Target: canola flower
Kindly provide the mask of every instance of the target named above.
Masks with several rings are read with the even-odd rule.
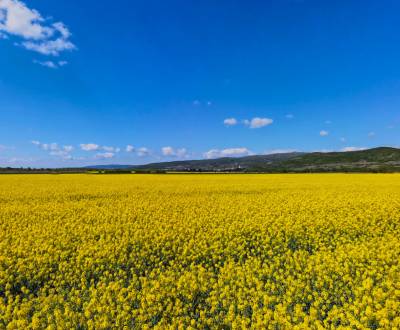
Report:
[[[0,176],[0,329],[311,329],[400,329],[400,174],[337,174],[247,175],[8,175]]]

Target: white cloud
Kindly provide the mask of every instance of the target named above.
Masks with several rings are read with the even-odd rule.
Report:
[[[67,151],[61,150],[54,150],[49,153],[49,154],[53,156],[65,156],[69,153]]]
[[[102,150],[106,152],[112,153],[116,153],[120,152],[121,149],[117,147],[107,146],[103,146],[93,143],[89,143],[87,144],[80,144],[80,148],[85,151],[98,151]]]
[[[38,64],[42,66],[50,68],[55,69],[58,67],[56,63],[52,61],[42,61],[34,60],[33,62],[36,64]]]
[[[49,144],[48,148],[50,149],[48,150],[59,150],[59,148],[57,143],[53,143]]]
[[[68,38],[72,35],[71,34],[67,27],[61,22],[55,22],[57,23],[53,23],[53,27],[60,33],[62,37],[67,39]]]
[[[137,154],[142,157],[142,156],[146,156],[150,154],[150,150],[149,149],[145,147],[142,147],[138,149]]]
[[[59,62],[53,61],[45,61],[33,60],[33,63],[38,64],[42,66],[47,67],[52,69],[56,69],[60,67],[64,66],[69,62],[63,61],[57,61]]]
[[[134,152],[135,150],[134,146],[130,145],[127,145],[125,151],[131,153],[129,152]]]
[[[289,153],[295,152],[298,150],[294,149],[270,149],[272,150],[268,150],[263,153],[266,155],[272,154]]]
[[[55,40],[48,40],[41,42],[25,41],[21,43],[26,49],[40,53],[44,55],[48,55],[57,56],[63,51],[68,51],[76,49],[76,46],[71,42],[63,38],[59,38]]]
[[[225,124],[223,125],[229,126],[233,126],[237,124],[238,122],[236,118],[226,118],[223,123]]]
[[[286,113],[285,118],[289,119],[293,119],[294,117],[294,115],[292,114],[287,114]]]
[[[58,55],[63,51],[76,49],[76,47],[69,39],[71,34],[67,27],[61,22],[50,23],[48,19],[44,19],[40,13],[34,9],[28,8],[24,2],[17,0],[0,0],[0,33],[4,36],[11,35],[24,39],[21,45],[27,49],[35,51],[45,55]]]
[[[61,147],[56,143],[41,143],[40,141],[34,140],[30,142],[36,146],[45,151],[48,151],[50,156],[55,156],[60,157],[65,160],[70,159],[73,157],[69,154],[74,150],[74,147],[70,145],[65,145]]]
[[[218,149],[212,149],[208,151],[204,153],[203,152],[203,157],[207,159],[209,159],[221,157],[221,151]]]
[[[80,144],[81,149],[85,151],[95,151],[100,149],[100,146],[96,144],[92,143],[87,143],[89,144]]]
[[[12,164],[21,163],[30,163],[34,161],[34,159],[32,158],[21,158],[13,157],[8,159],[6,158],[0,158],[0,161],[6,161],[4,162]]]
[[[250,150],[246,149],[248,148],[240,147],[242,148],[233,148],[223,149],[221,153],[222,153],[223,156],[236,156],[247,155],[251,154]]]
[[[329,135],[329,132],[325,130],[321,130],[319,133],[319,135],[323,137]]]
[[[262,118],[256,117],[250,120],[244,120],[244,124],[248,126],[253,129],[258,128],[260,128],[269,125],[273,123],[273,120],[269,118]]]
[[[38,40],[48,38],[52,36],[54,32],[53,28],[44,25],[44,21],[45,21],[38,11],[28,8],[23,2],[16,0],[0,0],[0,31],[10,34],[22,37],[26,39],[31,39]]]
[[[318,149],[316,150],[311,151],[313,152],[328,153],[333,152],[336,150],[328,149]]]
[[[204,158],[210,159],[214,158],[225,157],[233,157],[244,156],[252,154],[252,152],[246,148],[242,147],[238,148],[229,148],[220,150],[218,149],[212,149],[208,151],[203,154]]]
[[[369,138],[371,138],[375,136],[376,135],[375,132],[369,132],[368,135]]]
[[[43,150],[48,151],[55,151],[59,150],[59,147],[57,143],[41,143],[38,141],[32,141],[32,145],[33,144],[39,147]]]
[[[103,153],[97,153],[95,157],[101,159],[109,159],[114,157],[116,155],[112,152],[107,152]]]
[[[357,151],[364,150],[367,148],[363,147],[356,147],[348,146],[350,147],[345,147],[340,150],[344,152]]]
[[[186,148],[179,148],[181,149],[177,149],[176,152],[176,156],[180,158],[187,157],[188,157],[187,151]]]
[[[170,156],[174,155],[174,149],[171,147],[163,147],[162,150],[162,154],[165,156]]]
[[[161,150],[163,155],[165,156],[182,158],[187,156],[187,151],[185,148],[175,149],[169,146],[165,147],[164,146]]]
[[[114,152],[115,148],[114,147],[106,146],[102,146],[101,149],[107,152]]]
[[[98,150],[99,149],[103,150],[107,152],[112,152],[116,153],[120,152],[120,148],[116,147],[108,146],[99,146]]]

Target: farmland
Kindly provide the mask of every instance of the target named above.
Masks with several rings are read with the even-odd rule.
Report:
[[[0,328],[15,329],[102,329],[117,328],[240,329],[244,328],[297,329],[351,328],[356,329],[395,329],[400,327],[400,174],[236,174],[98,175],[82,174],[38,175],[5,175],[0,177]]]

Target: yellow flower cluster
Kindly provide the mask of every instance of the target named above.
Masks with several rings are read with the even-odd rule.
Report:
[[[248,329],[400,329],[400,174],[373,174],[199,175],[82,175],[5,175],[0,177],[0,329]]]

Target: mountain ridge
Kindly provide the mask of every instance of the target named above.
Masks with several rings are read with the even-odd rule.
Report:
[[[212,159],[182,160],[152,163],[141,165],[102,165],[86,166],[85,169],[102,170],[162,171],[205,172],[205,171],[218,172],[226,171],[239,172],[274,172],[341,171],[400,171],[400,149],[391,147],[377,147],[375,148],[352,151],[320,152],[295,152],[245,156],[241,157],[225,157]]]

